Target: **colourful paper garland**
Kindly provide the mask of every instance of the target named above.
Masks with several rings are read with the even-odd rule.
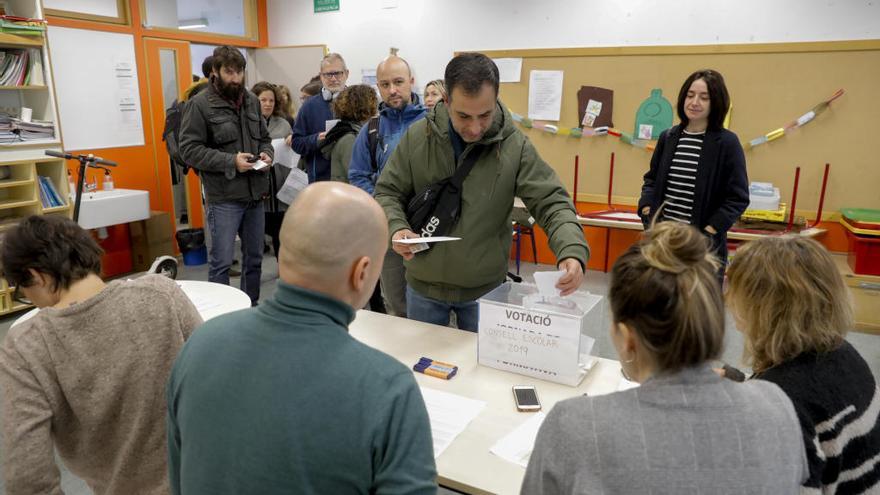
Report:
[[[657,144],[653,141],[634,138],[632,134],[624,132],[612,127],[599,127],[594,129],[568,128],[560,128],[556,125],[540,123],[518,114],[511,112],[512,119],[525,128],[542,130],[551,134],[580,138],[609,135],[617,137],[624,143],[652,152]],[[830,103],[844,94],[844,90],[840,89],[828,99],[814,106],[811,110],[784,126],[752,140],[745,144],[743,148],[747,150],[759,145],[778,139],[790,131],[803,126],[812,121],[829,107]]]

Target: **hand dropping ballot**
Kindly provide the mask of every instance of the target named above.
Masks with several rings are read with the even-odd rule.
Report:
[[[578,385],[597,361],[590,354],[597,335],[604,330],[604,306],[603,297],[580,291],[562,298],[555,286],[563,271],[535,273],[536,285],[504,283],[479,300],[478,362],[482,365],[572,386]]]

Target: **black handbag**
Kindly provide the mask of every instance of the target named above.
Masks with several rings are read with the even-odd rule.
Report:
[[[430,184],[412,198],[409,202],[407,208],[407,218],[412,230],[421,237],[444,236],[448,234],[460,217],[461,209],[462,186],[464,181],[483,150],[481,146],[474,146],[467,155],[462,163],[452,176]]]

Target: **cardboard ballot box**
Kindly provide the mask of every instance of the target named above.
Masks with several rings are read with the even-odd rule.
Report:
[[[526,307],[523,301],[539,297],[536,286],[506,282],[479,300],[478,363],[483,365],[572,386],[577,386],[585,376],[593,361],[589,354],[595,340],[590,335],[596,336],[605,326],[603,297],[579,291],[563,299],[555,298]]]

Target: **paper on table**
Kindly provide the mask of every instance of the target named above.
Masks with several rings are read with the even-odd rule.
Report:
[[[639,387],[640,385],[638,382],[630,381],[625,378],[621,377],[620,382],[617,388],[617,391],[621,391],[626,390],[633,388]]]
[[[296,167],[293,167],[284,183],[276,195],[279,200],[289,205],[304,188],[308,186],[308,175],[303,171]]]
[[[535,120],[545,120],[558,121],[560,118],[562,96],[563,76],[563,71],[554,71],[532,70],[530,73],[528,111],[528,118]]]
[[[288,168],[292,168],[296,166],[301,156],[294,152],[290,146],[286,144],[284,138],[272,139],[272,145],[274,149],[274,154],[273,158],[275,164],[279,164]]]
[[[539,294],[545,297],[560,296],[561,291],[556,288],[555,285],[564,274],[566,272],[562,270],[552,271],[535,272],[534,275],[535,281],[538,288]]]
[[[538,431],[546,416],[543,412],[537,412],[515,429],[495,443],[490,449],[490,452],[509,462],[516,464],[524,468],[527,467],[531,453],[533,449]]]
[[[195,293],[186,293],[187,297],[189,298],[200,314],[204,314],[207,311],[222,307],[222,302],[216,299],[208,298]]]
[[[482,410],[486,406],[486,402],[472,399],[457,395],[420,386],[421,391],[429,416],[433,441],[434,455],[436,459]]]
[[[424,243],[443,242],[456,241],[462,239],[458,237],[439,236],[434,237],[417,237],[402,239],[397,239],[392,242],[403,244],[419,244]]]
[[[522,58],[496,58],[491,60],[495,63],[499,70],[500,82],[503,83],[511,83],[520,82],[521,78]]]

